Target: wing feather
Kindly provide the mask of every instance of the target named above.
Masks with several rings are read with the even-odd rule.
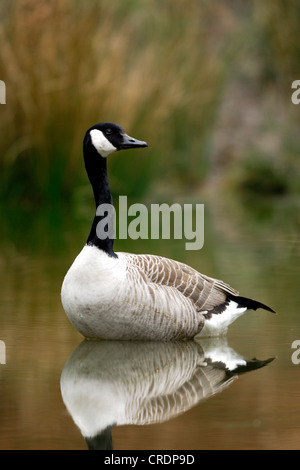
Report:
[[[183,263],[166,258],[154,255],[137,255],[126,253],[128,269],[135,268],[143,275],[150,285],[152,283],[175,288],[193,303],[198,311],[207,311],[211,310],[217,306],[223,304],[226,300],[227,294],[238,295],[238,292],[222,281],[211,278],[198,272],[189,266]]]

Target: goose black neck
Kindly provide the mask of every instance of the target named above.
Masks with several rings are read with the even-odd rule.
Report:
[[[91,146],[84,147],[84,158],[86,170],[93,190],[96,208],[96,212],[86,244],[94,246],[104,251],[109,255],[114,257],[118,256],[113,252],[113,244],[114,240],[112,232],[108,230],[113,227],[113,214],[112,205],[113,203],[107,175],[107,165],[106,158],[104,158]],[[111,209],[109,212],[106,210],[104,204],[108,204]]]
[[[88,438],[85,438],[87,445],[89,450],[113,450],[112,431],[112,426],[108,426],[108,427],[100,432],[96,436]]]

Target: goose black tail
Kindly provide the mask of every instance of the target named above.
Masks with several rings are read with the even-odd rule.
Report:
[[[260,302],[250,299],[245,297],[228,294],[227,298],[234,301],[238,303],[239,307],[245,307],[248,309],[256,310],[260,308],[264,309],[273,313],[276,313],[273,309]]]
[[[256,358],[250,359],[252,360],[248,359],[245,361],[245,364],[241,364],[237,366],[237,367],[230,371],[227,371],[227,375],[228,377],[238,375],[254,370],[264,367],[275,359],[275,357],[273,357],[266,360],[260,360]]]

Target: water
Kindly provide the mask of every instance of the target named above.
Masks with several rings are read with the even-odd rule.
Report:
[[[0,372],[0,449],[86,449],[90,446],[111,446],[115,449],[300,449],[300,364],[294,364],[292,343],[300,338],[299,307],[299,242],[293,217],[284,218],[280,207],[266,223],[247,217],[247,222],[232,206],[230,220],[222,209],[206,214],[205,241],[204,248],[198,252],[185,251],[183,241],[117,241],[118,250],[157,253],[186,262],[201,271],[229,282],[244,295],[251,296],[273,307],[279,313],[275,315],[264,311],[251,312],[237,320],[230,330],[226,339],[212,343],[207,340],[169,344],[143,343],[85,342],[68,321],[61,306],[59,293],[63,276],[84,241],[87,230],[86,222],[66,226],[66,220],[56,220],[56,229],[50,236],[46,222],[27,230],[26,238],[22,231],[5,230],[1,242],[0,273],[0,338],[2,342]],[[224,375],[223,371],[208,364],[207,359],[213,349],[216,361],[227,351],[234,360],[244,358],[275,359],[262,367],[242,373],[234,379]],[[81,430],[103,429],[102,435],[88,442],[82,437]]]

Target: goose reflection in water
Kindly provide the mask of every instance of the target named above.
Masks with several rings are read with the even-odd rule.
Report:
[[[84,340],[74,351],[66,363],[61,376],[61,391],[64,404],[87,442],[89,449],[112,449],[111,431],[113,426],[128,425],[142,425],[158,423],[168,420],[190,409],[201,401],[225,389],[239,374],[260,368],[271,362],[273,358],[265,360],[247,359],[228,346],[226,338],[215,338],[195,341],[184,341],[167,343],[153,342],[93,341]]]

